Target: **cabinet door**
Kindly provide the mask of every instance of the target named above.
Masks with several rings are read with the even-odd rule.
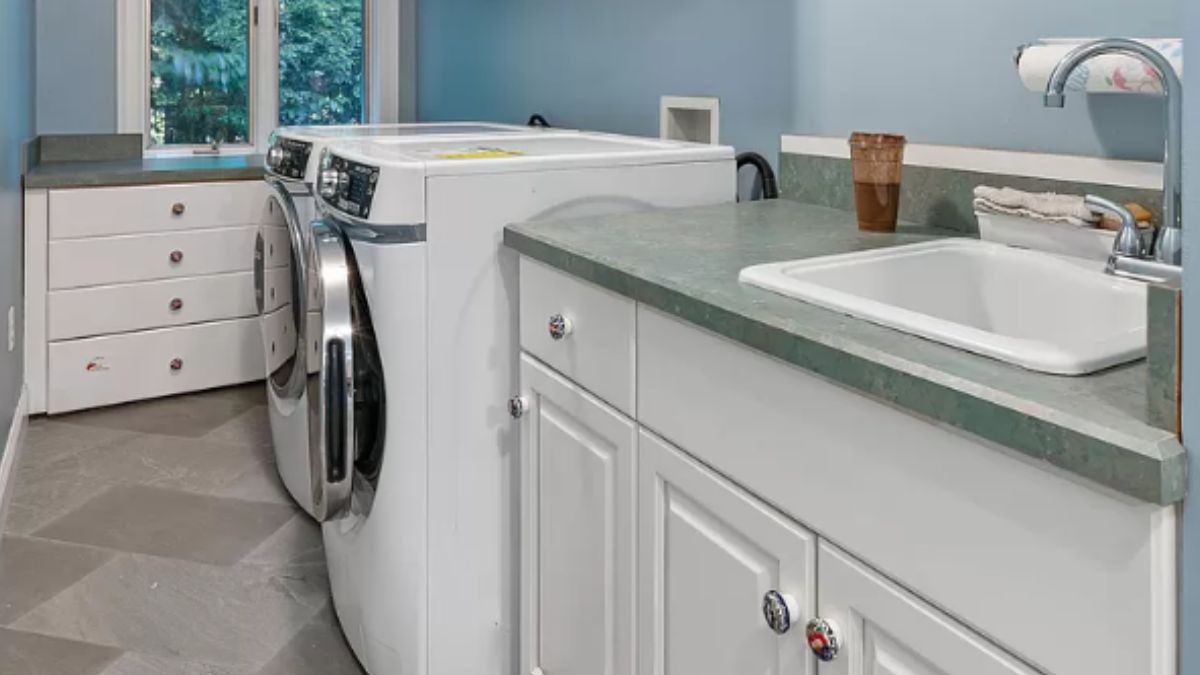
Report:
[[[522,393],[526,407],[521,424],[522,442],[522,674],[540,671],[546,675],[626,675],[633,672],[634,646],[635,491],[637,438],[634,423],[527,355],[521,362]]]
[[[692,459],[643,431],[640,438],[639,587],[639,674],[644,675],[809,675],[815,672],[815,662],[805,642],[805,621],[814,614],[815,537]],[[779,635],[767,624],[763,610],[764,597],[773,591],[791,600],[791,627]]]
[[[832,661],[822,664],[821,675],[1033,675],[1033,671],[989,642],[863,565],[827,542],[821,542],[819,557],[819,617],[831,621],[837,634],[840,650]]]

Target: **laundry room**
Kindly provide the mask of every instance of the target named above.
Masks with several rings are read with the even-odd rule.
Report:
[[[0,4],[0,312],[8,347],[0,355],[0,675],[1200,675],[1200,472],[1189,445],[1200,433],[1200,337],[1200,232],[1200,149],[1200,107],[1182,93],[1200,82],[1182,66],[1200,44],[1200,5],[1189,1],[1013,0],[838,0],[6,0]]]

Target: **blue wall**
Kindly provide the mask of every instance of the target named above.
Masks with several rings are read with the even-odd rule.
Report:
[[[1162,141],[1161,104],[1149,98],[1110,96],[1073,99],[1065,112],[1042,110],[1037,95],[1021,89],[1010,58],[1017,45],[1041,36],[1121,34],[1139,36],[1177,36],[1182,12],[1180,0],[1145,0],[1135,6],[1120,0],[924,0],[918,3],[887,0],[525,0],[424,0],[421,6],[419,108],[421,119],[486,118],[516,121],[539,109],[561,124],[640,134],[657,134],[658,96],[667,94],[722,96],[723,140],[774,155],[780,133],[793,132],[842,136],[855,129],[893,130],[916,141],[1158,160]]]
[[[23,221],[21,179],[21,145],[34,133],[34,0],[3,0],[0,4],[0,125],[0,327],[5,326],[8,307],[15,306],[19,317],[23,312]],[[7,330],[0,329],[0,438],[7,433],[23,381],[22,352],[19,342],[17,351],[9,352],[3,336]],[[23,327],[17,325],[17,336],[23,335]],[[4,451],[0,440],[0,453]]]
[[[1200,314],[1200,133],[1189,133],[1200,130],[1200,99],[1193,93],[1189,93],[1185,100],[1184,252],[1183,365],[1184,388],[1182,401],[1184,442],[1189,458],[1189,495],[1184,505],[1182,590],[1181,597],[1181,675],[1200,675],[1200,607],[1200,444],[1193,439],[1200,438]],[[1200,4],[1192,0],[1186,0],[1185,29],[1185,59],[1195,63],[1200,62]],[[1200,68],[1185,69],[1184,88],[1186,92],[1200,92]]]
[[[112,0],[37,0],[37,133],[113,133],[116,129],[116,3]],[[7,4],[17,0],[0,0]]]

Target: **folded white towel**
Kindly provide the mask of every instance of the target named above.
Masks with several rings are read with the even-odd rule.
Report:
[[[977,186],[974,191],[974,206],[977,211],[981,211],[1020,216],[1050,222],[1064,222],[1083,227],[1094,227],[1102,217],[1092,211],[1085,205],[1083,196],[1068,195],[1053,193],[1033,193],[1007,188],[995,188],[987,186]]]

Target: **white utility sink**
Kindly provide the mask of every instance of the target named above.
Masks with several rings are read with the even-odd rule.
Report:
[[[1095,262],[964,238],[747,267],[739,274],[742,282],[928,339],[1046,373],[1080,375],[1144,357],[1146,350],[1146,289],[1143,283],[1111,277]]]

